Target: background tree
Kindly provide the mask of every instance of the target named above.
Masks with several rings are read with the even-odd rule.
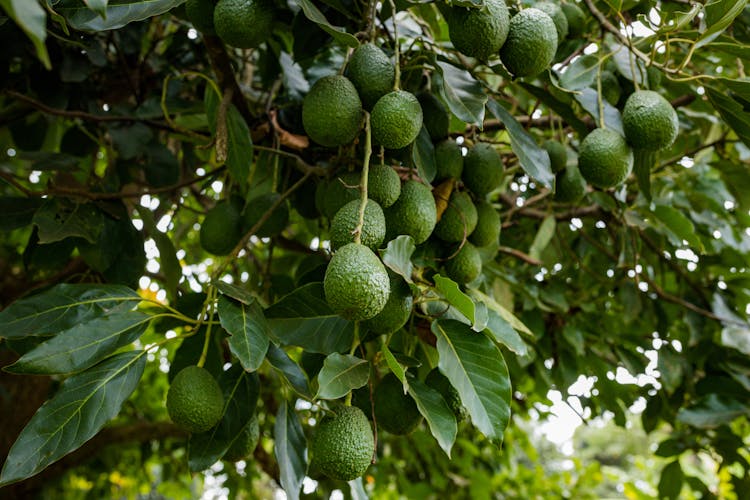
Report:
[[[736,498],[750,489],[750,330],[748,326],[750,87],[744,68],[750,57],[750,11],[745,0],[551,3],[530,12],[531,3],[463,0],[449,4],[411,1],[234,2],[63,0],[40,2],[2,0],[0,23],[0,231],[0,337],[1,493],[5,499],[33,495],[186,497],[210,487],[228,487],[233,497],[270,497],[280,485],[290,497],[324,497],[337,488],[354,497],[599,497],[620,480],[624,494]],[[640,408],[640,427],[656,440],[660,478],[625,471],[609,482],[605,467],[637,463],[622,457],[649,453],[636,443],[615,452],[599,444],[561,468],[546,461],[527,428],[544,410],[550,389],[556,390],[588,420],[602,415],[620,426],[632,425],[632,408]],[[399,296],[407,315],[388,333],[336,303],[324,282],[338,208],[354,200],[342,232],[359,243],[378,216],[368,214],[368,196],[384,206],[385,233],[367,264],[390,273],[384,297]],[[336,413],[337,402],[361,407],[368,416],[403,419],[408,405],[416,406],[414,431],[402,437],[377,425],[374,465],[348,485],[309,466],[308,444],[323,418]],[[192,435],[170,422],[164,403],[170,383],[181,369],[198,364],[218,380],[225,402],[217,425]],[[666,100],[664,120],[635,142],[627,99],[650,89]],[[243,461],[226,459],[255,419],[260,441]],[[590,131],[602,127],[621,153],[594,156]],[[377,388],[386,375],[397,377],[407,394],[377,398]],[[518,12],[540,26],[538,40],[517,34]],[[385,179],[394,174],[411,201],[390,201]],[[352,51],[368,42],[380,49],[359,65]],[[435,367],[449,384],[423,383]],[[617,160],[602,178],[595,159]],[[569,389],[582,376],[592,385],[585,393]],[[364,104],[364,111],[347,115],[350,103]]]

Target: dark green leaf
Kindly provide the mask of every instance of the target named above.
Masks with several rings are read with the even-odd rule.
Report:
[[[534,259],[539,260],[543,251],[545,250],[554,236],[556,228],[556,220],[554,215],[548,215],[541,223],[529,250],[529,255]]]
[[[104,19],[106,19],[106,11],[108,3],[108,0],[84,0],[88,7],[92,10],[98,14]]]
[[[521,166],[527,174],[546,187],[553,189],[555,177],[551,170],[550,161],[547,151],[539,147],[534,139],[503,106],[493,99],[486,104],[493,115],[504,124],[511,141],[511,148],[518,158]]]
[[[706,24],[706,29],[695,43],[695,50],[703,46],[712,41],[731,25],[735,18],[741,14],[747,3],[747,0],[715,0],[707,2],[704,7],[705,11],[704,19]]]
[[[68,453],[76,449],[94,436],[105,424],[119,413],[122,404],[136,388],[145,367],[146,359],[144,351],[131,351],[118,354],[91,368],[64,381],[55,396],[39,408],[17,439],[10,451],[0,476],[0,486],[33,476]]]
[[[513,328],[510,323],[501,317],[495,310],[488,308],[488,320],[486,332],[488,332],[496,342],[505,346],[513,352],[520,356],[524,356],[528,354],[528,347],[517,332]]]
[[[750,115],[743,108],[741,104],[718,89],[706,85],[706,92],[711,102],[725,121],[735,132],[739,138],[746,146],[750,147]]]
[[[314,4],[309,0],[294,0],[297,5],[301,8],[305,16],[311,21],[315,23],[322,29],[331,35],[339,43],[343,45],[355,48],[359,45],[359,41],[351,34],[345,32],[342,28],[331,25],[326,18]]]
[[[412,283],[412,277],[413,265],[411,261],[411,257],[416,248],[412,237],[407,235],[401,235],[388,242],[387,248],[381,252],[381,257],[384,264],[393,271],[403,277],[408,283]]]
[[[679,461],[675,460],[663,468],[658,486],[659,498],[666,498],[672,500],[678,498],[683,485],[684,475],[681,467]]]
[[[0,322],[3,326],[0,336],[9,339],[18,338],[30,335],[45,335],[54,334],[111,312],[120,306],[130,308],[134,307],[141,299],[136,292],[126,287],[117,285],[61,284],[39,294],[19,300],[0,312]]]
[[[381,352],[382,352],[388,366],[391,371],[399,380],[403,384],[406,378],[406,372],[401,364],[391,351],[389,347],[384,343],[383,344]]]
[[[14,373],[41,374],[65,374],[84,370],[94,365],[118,349],[133,342],[143,334],[152,316],[136,311],[130,311],[106,315],[85,323],[81,323],[56,335],[25,354],[5,370]]]
[[[460,290],[459,286],[451,279],[437,274],[434,278],[436,290],[444,297],[447,302],[458,310],[462,314],[474,325],[476,309],[475,303],[470,297]]]
[[[471,416],[472,422],[484,435],[491,439],[501,440],[510,418],[510,405],[511,391],[510,380],[507,367],[500,351],[485,335],[473,331],[467,326],[454,320],[441,320],[432,322],[432,330],[436,337],[440,371],[447,376],[460,395],[462,403]]]
[[[574,97],[584,109],[587,112],[595,119],[597,126],[600,126],[598,96],[595,90],[588,88],[584,88]],[[606,127],[624,135],[622,120],[619,110],[610,104],[605,100],[603,100],[604,114],[604,122]]]
[[[693,248],[703,252],[703,246],[701,241],[696,233],[695,228],[691,220],[680,211],[670,206],[662,205],[656,205],[652,212],[655,217],[664,227],[673,244],[677,246],[683,245],[683,239]]]
[[[471,289],[470,292],[475,298],[485,304],[489,310],[495,312],[515,330],[520,333],[527,335],[531,338],[535,337],[534,333],[520,320],[512,313],[499,304],[496,300],[478,290]]]
[[[0,5],[8,15],[24,32],[32,42],[36,50],[37,56],[47,69],[51,69],[50,59],[46,48],[45,41],[47,35],[46,28],[46,12],[37,1],[21,0],[0,0]]]
[[[585,55],[575,59],[572,63],[565,67],[565,71],[559,76],[559,84],[563,89],[574,91],[589,87],[596,81],[599,63],[599,59],[595,56],[591,55]]]
[[[467,123],[476,125],[481,129],[483,125],[487,100],[487,96],[481,84],[467,71],[442,61],[435,61],[436,70],[433,74],[434,82],[441,96],[455,116]]]
[[[250,305],[255,301],[255,297],[246,289],[220,280],[213,283],[221,293],[246,305]]]
[[[280,371],[289,382],[294,389],[301,395],[308,398],[312,397],[310,390],[308,379],[298,364],[288,356],[284,350],[271,344],[267,353],[267,358],[271,365]]]
[[[668,457],[678,455],[685,451],[686,447],[685,443],[683,441],[676,439],[668,439],[659,443],[658,447],[654,454],[657,456],[664,457]]]
[[[269,325],[275,336],[283,345],[296,345],[304,348],[309,351],[325,354],[347,351],[351,346],[353,339],[354,325],[333,312],[323,298],[324,294],[322,283],[316,282],[302,286],[265,310]]]
[[[690,407],[680,409],[677,415],[677,420],[699,428],[715,428],[721,425],[729,423],[738,417],[743,415],[750,416],[750,407],[735,400],[722,395],[714,394],[709,394]]]
[[[34,215],[33,222],[38,228],[39,242],[44,244],[62,240],[69,237],[80,237],[94,244],[104,226],[103,214],[94,205],[87,203],[78,203],[67,199],[53,198],[46,200]]]
[[[431,432],[440,446],[450,458],[452,445],[455,441],[457,430],[456,418],[439,392],[416,379],[413,379],[409,381],[409,392],[416,404],[420,412],[424,417],[427,422]]]
[[[75,29],[87,31],[97,31],[117,29],[136,21],[141,21],[162,14],[183,3],[185,0],[139,0],[108,5],[105,17],[94,11],[78,0],[61,0],[55,7],[55,11],[65,17],[68,23]]]
[[[423,125],[417,138],[416,138],[412,148],[412,159],[420,177],[427,182],[431,182],[434,178],[436,174],[436,163],[434,146],[426,127]]]
[[[289,500],[299,500],[299,493],[306,470],[305,456],[307,445],[303,431],[294,407],[287,402],[283,400],[276,416],[274,431],[274,450],[280,473],[280,482]]]
[[[244,119],[234,105],[229,105],[226,116],[228,139],[228,144],[226,164],[230,174],[237,183],[242,184],[247,183],[253,156],[253,146],[250,131]]]
[[[638,185],[640,190],[647,200],[651,200],[651,169],[656,166],[658,158],[658,153],[656,152],[634,149],[634,165],[633,169],[637,179]]]
[[[238,365],[233,365],[229,370],[222,372],[218,379],[219,384],[223,390],[225,404],[222,418],[218,424],[210,430],[203,433],[191,435],[188,450],[188,461],[190,470],[195,472],[207,469],[224,455],[254,412],[259,394],[259,383],[257,375],[247,373]]]
[[[337,399],[344,396],[352,390],[364,386],[369,378],[370,368],[367,360],[350,355],[342,355],[337,353],[333,353],[326,357],[322,368],[318,375],[318,391],[315,398],[326,399]]]
[[[26,226],[32,223],[33,216],[36,211],[42,204],[44,200],[37,198],[9,197],[0,197],[0,213],[4,215],[0,219],[0,230],[4,231],[8,231]]]
[[[260,306],[255,301],[250,305],[236,303],[222,295],[218,301],[218,312],[221,324],[231,335],[228,341],[230,351],[238,358],[244,369],[251,372],[257,370],[265,358],[269,345],[270,330]]]

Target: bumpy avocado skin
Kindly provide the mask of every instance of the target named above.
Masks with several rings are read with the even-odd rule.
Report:
[[[424,242],[433,232],[437,219],[437,209],[430,188],[419,182],[411,180],[403,184],[400,197],[392,206],[385,210],[387,235],[385,241],[389,241],[399,235],[412,235],[416,245]]]
[[[374,437],[369,421],[361,409],[355,406],[339,406],[334,409],[334,415],[326,415],[317,426],[312,437],[311,448],[312,461],[315,468],[333,479],[348,481],[361,477],[370,465],[375,450]]]
[[[373,108],[371,118],[372,139],[376,143],[388,149],[400,149],[412,143],[418,135],[423,123],[423,112],[418,100],[413,94],[402,90],[396,90],[385,95],[379,99]]]
[[[503,166],[502,159],[493,146],[487,143],[477,143],[474,147],[470,149],[464,160],[464,166],[462,175],[462,179],[467,188],[473,192],[476,196],[481,197],[487,194],[498,187],[502,181],[503,173]]]
[[[173,380],[167,393],[166,407],[171,420],[178,426],[192,433],[206,432],[219,422],[223,413],[224,400],[223,393],[218,383],[206,369],[193,365],[185,368],[178,373]]]
[[[304,128],[309,137],[318,144],[328,147],[335,147],[350,143],[358,134],[362,120],[362,105],[358,92],[350,80],[341,75],[328,75],[316,81],[303,101],[302,118]]]
[[[354,241],[354,236],[353,232],[359,224],[359,215],[361,200],[356,199],[349,202],[338,211],[331,222],[331,245],[334,250]],[[362,244],[374,250],[382,244],[386,234],[386,225],[384,213],[380,205],[369,198],[365,207],[361,239]]]
[[[623,136],[613,130],[601,128],[597,128],[587,135],[580,143],[578,165],[580,172],[589,183],[600,188],[608,188],[616,186],[625,181],[633,168],[633,153]]]
[[[437,237],[447,242],[458,242],[472,234],[476,227],[478,215],[476,207],[468,193],[460,191],[454,191],[451,195],[447,206],[435,228],[434,233]]]
[[[477,224],[475,229],[469,237],[469,241],[479,247],[482,247],[498,243],[501,230],[501,222],[499,213],[491,204],[483,199],[476,203],[477,215]]]
[[[537,75],[549,67],[557,50],[558,33],[552,18],[541,10],[533,8],[528,8],[521,11],[511,19],[508,36],[500,51],[501,60],[510,73],[515,77],[531,77]]]
[[[410,317],[413,303],[413,297],[410,287],[402,277],[390,272],[390,293],[388,301],[382,311],[372,318],[363,322],[363,325],[368,329],[370,334],[379,335],[386,335],[395,332],[404,326]]]
[[[401,182],[398,173],[388,165],[380,164],[376,165],[370,165],[368,173],[368,194],[369,198],[376,202],[383,208],[387,208],[395,203],[399,196],[401,191]]]
[[[622,116],[624,132],[628,142],[636,148],[651,151],[655,151],[667,148],[673,144],[678,134],[679,124],[677,113],[669,102],[657,92],[649,90],[639,90],[629,96],[624,106]]]
[[[466,241],[456,255],[445,263],[445,271],[449,278],[460,284],[464,284],[472,282],[478,277],[481,272],[482,266],[481,256],[475,246],[471,243]]]
[[[450,7],[444,10],[449,29],[449,35],[454,47],[465,55],[485,61],[497,53],[505,42],[509,32],[510,18],[509,12],[504,0],[485,0],[484,5],[481,9],[458,7]]]
[[[393,90],[395,75],[395,67],[386,54],[378,47],[370,42],[360,45],[353,53],[347,67],[347,75],[358,91],[365,109],[370,110],[382,96]]]
[[[214,27],[217,35],[226,43],[231,46],[241,48],[255,48],[270,37],[274,14],[274,4],[268,0],[219,0],[214,10]]]
[[[389,277],[382,263],[372,250],[362,244],[350,243],[336,251],[328,265],[324,278],[324,291],[327,302],[334,312],[351,321],[362,321],[373,317],[383,309],[388,299],[390,292]]]

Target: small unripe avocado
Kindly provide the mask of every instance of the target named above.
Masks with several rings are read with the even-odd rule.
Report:
[[[462,175],[462,179],[467,188],[473,192],[476,196],[481,197],[496,189],[501,184],[503,173],[503,164],[502,159],[493,146],[487,143],[477,143],[474,147],[470,149],[467,155],[464,159],[464,167]]]
[[[622,112],[623,127],[627,141],[635,147],[642,150],[655,151],[667,148],[673,144],[677,136],[679,125],[678,117],[676,112],[669,101],[655,91],[647,90],[641,90],[635,92],[628,97]]]
[[[382,208],[386,208],[395,203],[399,196],[401,191],[401,181],[399,175],[394,169],[387,165],[381,164],[369,166],[368,177],[368,197],[379,204]]]
[[[632,170],[634,160],[632,151],[626,142],[624,137],[611,129],[597,128],[587,135],[580,143],[578,165],[580,172],[587,181],[596,187],[605,188],[614,187],[625,181]]]
[[[508,35],[510,20],[509,12],[504,0],[486,0],[481,8],[450,7],[443,9],[448,26],[450,39],[456,49],[466,55],[485,61],[498,52],[506,40]]]
[[[553,140],[547,140],[543,145],[544,149],[548,152],[550,160],[551,168],[552,172],[555,173],[562,171],[565,167],[567,162],[567,151],[564,145],[557,141]]]
[[[393,90],[395,77],[395,69],[393,64],[384,52],[378,47],[370,42],[358,46],[352,55],[347,67],[347,75],[358,91],[365,109],[370,110],[381,97]]]
[[[464,284],[472,282],[481,274],[482,264],[481,256],[475,246],[467,241],[463,245],[456,255],[445,263],[445,271],[449,278],[459,284]]]
[[[482,247],[498,243],[499,237],[501,230],[501,222],[499,213],[491,204],[483,199],[476,203],[477,215],[477,222],[476,227],[469,237],[469,241],[479,247]]]
[[[362,105],[358,92],[350,80],[341,75],[328,75],[316,81],[303,101],[302,118],[304,128],[309,137],[317,143],[327,147],[335,147],[350,143],[358,134],[362,120]]]
[[[416,97],[407,91],[397,90],[389,93],[380,98],[372,109],[371,122],[372,137],[374,142],[388,149],[397,149],[402,148],[412,143],[418,135],[423,123],[423,116],[422,109]]]
[[[395,435],[406,435],[413,431],[422,420],[422,416],[411,396],[404,393],[402,384],[393,373],[388,373],[381,381],[376,388],[373,395],[376,421],[381,428]]]
[[[417,181],[411,180],[403,184],[399,198],[392,206],[385,210],[387,235],[385,240],[389,241],[399,235],[411,235],[417,245],[425,241],[433,231],[437,221],[437,211],[434,199],[430,188]]]
[[[500,51],[501,60],[510,73],[515,77],[529,77],[537,75],[549,67],[557,50],[558,33],[554,22],[550,16],[539,9],[528,8],[521,11],[511,19],[508,36]]]
[[[271,206],[279,199],[281,195],[277,193],[266,193],[255,198],[249,201],[243,213],[243,231],[248,231],[254,226]],[[286,228],[289,218],[288,200],[284,200],[271,214],[268,218],[254,234],[259,237],[269,237],[276,236]]]
[[[230,447],[223,457],[226,460],[234,462],[245,459],[252,455],[258,443],[260,435],[259,422],[256,414],[255,413],[245,425],[232,443]]]
[[[241,48],[255,48],[270,37],[273,20],[273,14],[274,8],[273,3],[268,0],[219,0],[213,12],[214,18],[214,27],[217,34],[225,43],[231,46]]]
[[[354,241],[354,231],[358,225],[361,200],[355,199],[344,205],[335,215],[331,223],[331,245],[334,250]],[[379,204],[369,199],[365,207],[361,239],[362,244],[374,250],[382,244],[386,233],[386,223],[383,211]]]
[[[201,247],[208,252],[220,256],[228,255],[234,248],[242,237],[241,224],[241,207],[238,201],[233,200],[224,200],[219,202],[207,212],[201,225],[199,236]]]
[[[210,372],[203,368],[193,365],[185,368],[178,373],[173,380],[167,393],[166,407],[171,420],[178,426],[193,434],[207,431],[217,424],[221,419],[223,414],[224,398],[221,388]]]
[[[446,242],[459,242],[468,237],[474,230],[477,224],[477,210],[468,193],[459,191],[453,191],[449,200],[447,206],[435,228],[434,235]]]
[[[413,297],[410,287],[402,277],[394,273],[390,273],[390,293],[388,301],[382,311],[372,318],[363,322],[363,324],[373,335],[386,335],[395,332],[405,325],[411,314],[413,302]]]
[[[585,196],[586,190],[586,182],[576,165],[570,165],[563,171],[558,173],[556,177],[556,188],[554,200],[565,203],[575,203],[579,201]]]
[[[429,92],[420,92],[416,96],[420,104],[423,114],[423,122],[432,140],[437,141],[447,137],[449,133],[450,121],[450,116],[448,111],[440,100],[433,94]]]
[[[339,480],[348,481],[361,477],[370,465],[375,450],[374,437],[369,421],[361,409],[355,406],[339,406],[334,409],[334,415],[327,415],[317,424],[312,437],[310,449],[312,460],[312,466],[330,478]]]
[[[460,179],[464,168],[464,158],[462,152],[462,148],[452,139],[446,139],[435,145],[435,156],[436,170],[435,181],[439,181],[448,178]]]
[[[378,314],[384,307],[388,299],[390,291],[389,277],[382,263],[372,250],[361,244],[351,243],[342,247],[335,252],[326,270],[323,285],[326,300],[334,312],[351,321],[359,321],[371,318]]]

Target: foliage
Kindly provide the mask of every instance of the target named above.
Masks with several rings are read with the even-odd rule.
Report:
[[[270,497],[278,486],[299,499],[305,476],[315,479],[315,498],[340,488],[353,497],[468,498],[600,497],[611,493],[605,442],[572,458],[572,469],[552,468],[528,429],[555,389],[576,402],[587,419],[605,415],[619,427],[636,425],[660,440],[654,455],[618,474],[629,498],[668,497],[733,498],[750,489],[750,283],[747,272],[750,261],[750,85],[745,66],[750,57],[750,8],[745,0],[618,2],[583,0],[583,18],[558,45],[551,67],[533,77],[513,78],[496,53],[476,61],[453,48],[442,1],[297,1],[273,3],[271,33],[253,50],[236,49],[191,27],[181,0],[58,0],[45,2],[0,0],[0,277],[0,334],[1,494],[12,496],[193,496],[218,483],[239,497]],[[408,282],[415,301],[405,328],[381,337],[336,314],[326,300],[322,283],[330,256],[330,218],[319,215],[338,173],[355,171],[365,192],[369,163],[390,165],[405,183],[428,187],[436,176],[435,139],[424,125],[411,145],[391,152],[372,142],[368,113],[339,148],[321,147],[305,133],[301,105],[315,83],[328,75],[343,75],[351,50],[365,42],[375,43],[395,66],[395,90],[433,98],[450,113],[450,136],[467,151],[478,144],[497,152],[504,174],[486,198],[501,220],[500,243],[478,248],[482,273],[468,284],[447,279],[445,260],[461,250],[432,239],[416,246],[413,237],[393,234],[372,257]],[[653,89],[676,109],[680,128],[674,144],[656,153],[631,144],[635,165],[626,182],[605,190],[589,186],[574,202],[557,201],[546,140],[560,141],[573,168],[584,136],[599,126],[623,134],[621,111],[630,93]],[[367,408],[379,379],[393,372],[425,421],[408,437],[377,432],[375,464],[350,484],[325,478],[308,467],[308,444],[316,425],[334,406],[363,396]],[[186,365],[204,366],[217,380],[226,398],[220,422],[209,432],[190,436],[169,422],[164,403],[169,382]],[[200,246],[203,218],[221,201],[257,215],[256,200],[268,200],[241,237],[224,234],[228,256],[211,255]],[[252,414],[258,419],[261,437],[252,459],[235,463],[220,460]],[[437,366],[458,391],[469,418],[459,423],[438,392],[422,381]],[[438,216],[464,183],[450,178],[431,185]],[[260,238],[259,232],[276,208],[291,206],[284,231]],[[451,9],[482,9],[484,1],[453,0]],[[580,376],[593,383],[584,396],[570,389]],[[511,17],[532,2],[507,2]],[[649,449],[625,449],[612,454],[648,456]],[[605,89],[613,74],[622,93]],[[640,424],[632,422],[633,405],[641,406]],[[336,126],[322,118],[324,133]]]

